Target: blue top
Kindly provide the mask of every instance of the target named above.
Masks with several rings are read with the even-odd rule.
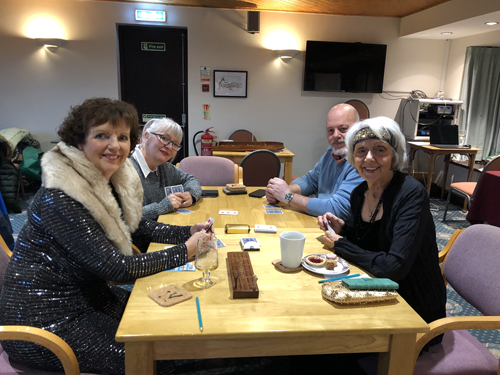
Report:
[[[336,216],[344,220],[350,215],[350,196],[353,189],[364,181],[353,167],[346,161],[336,166],[335,160],[332,155],[332,149],[330,146],[326,152],[312,170],[305,175],[291,182],[298,184],[301,189],[301,194],[305,196],[315,195],[318,197],[309,199],[307,206],[307,214],[317,216],[323,215],[327,212],[331,212]]]

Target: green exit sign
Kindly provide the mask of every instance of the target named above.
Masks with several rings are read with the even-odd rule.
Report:
[[[142,121],[145,123],[149,121],[150,120],[154,119],[158,119],[165,118],[166,116],[166,114],[142,114]]]
[[[141,50],[146,51],[166,51],[166,47],[165,43],[153,42],[141,42]]]

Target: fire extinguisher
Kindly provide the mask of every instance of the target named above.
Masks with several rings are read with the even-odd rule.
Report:
[[[209,133],[215,133],[209,129],[213,129],[211,127],[207,129],[206,129],[205,133],[201,136],[201,156],[213,156],[212,149],[214,137]]]

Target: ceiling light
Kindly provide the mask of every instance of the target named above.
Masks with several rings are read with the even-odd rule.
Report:
[[[440,34],[445,35],[450,35],[454,33],[450,32],[443,32]]]
[[[274,50],[275,54],[279,57],[284,61],[286,62],[288,61],[298,54],[301,51],[295,50]]]
[[[500,22],[487,22],[484,24],[491,26],[496,25]]]

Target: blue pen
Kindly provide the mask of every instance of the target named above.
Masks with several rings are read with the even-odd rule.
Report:
[[[197,314],[198,314],[199,328],[202,333],[203,331],[203,327],[201,313],[199,302],[199,298],[197,296],[196,298]]]
[[[350,275],[346,275],[334,278],[329,279],[319,280],[318,283],[322,283],[326,282],[335,281],[343,279],[351,278],[356,277],[361,275],[359,274],[354,274]]]

